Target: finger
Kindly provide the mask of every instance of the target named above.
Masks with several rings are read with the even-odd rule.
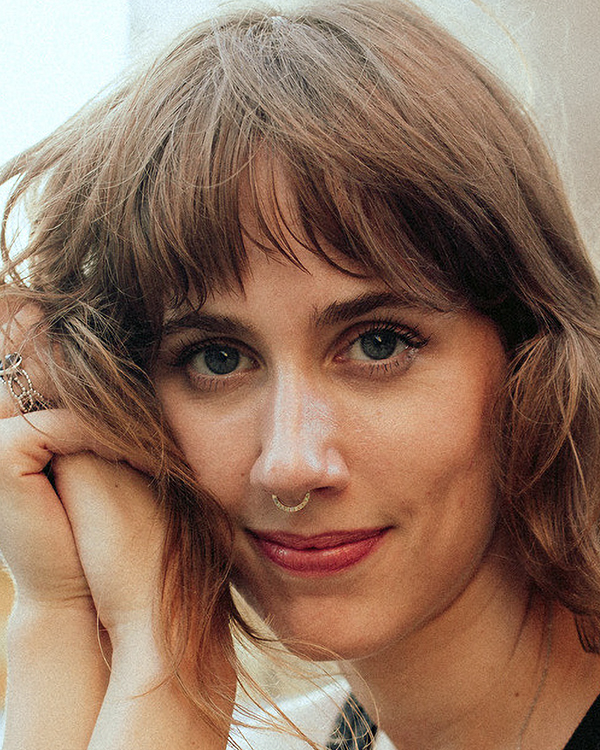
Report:
[[[90,452],[110,461],[125,461],[141,471],[149,473],[141,458],[133,455],[124,456],[96,437],[90,429],[77,416],[65,409],[53,409],[2,419],[0,423],[0,464],[4,469],[0,478],[0,484],[9,477],[20,477],[40,474],[55,455],[70,455],[85,452]]]
[[[20,602],[53,603],[69,603],[82,602],[89,598],[89,590],[80,564],[67,514],[47,476],[41,471],[51,458],[54,445],[28,422],[24,416],[5,418],[0,423],[0,547],[17,587]],[[42,422],[56,416],[49,413],[30,415]],[[74,435],[74,425],[63,424],[62,431],[71,431],[70,440]]]
[[[92,453],[79,453],[72,455],[58,457],[54,463],[55,480],[57,489],[72,520],[77,518],[84,508],[91,517],[94,527],[106,526],[118,520],[114,525],[113,531],[126,529],[128,532],[145,534],[153,529],[155,523],[160,523],[162,512],[157,503],[151,479],[123,462],[107,460]]]
[[[36,466],[40,472],[54,454],[64,455],[84,451],[93,452],[109,460],[124,460],[139,471],[151,473],[147,457],[133,451],[125,457],[109,447],[109,440],[101,441],[77,419],[64,410],[51,408],[57,392],[48,374],[49,370],[46,362],[40,361],[39,352],[50,351],[43,330],[39,325],[42,320],[41,310],[30,304],[11,311],[5,300],[0,306],[0,368],[4,366],[4,377],[0,377],[0,433],[10,434],[10,440],[18,449],[35,446],[27,471]],[[40,432],[36,437],[24,423],[17,427],[3,421],[19,414],[27,414],[26,424]],[[60,353],[55,346],[51,357],[60,359]],[[51,416],[40,416],[40,411],[46,411]],[[0,456],[4,453],[0,444]],[[14,368],[11,362],[18,362]]]
[[[49,411],[4,419],[0,423],[0,496],[2,500],[1,517],[4,522],[16,527],[34,527],[39,530],[39,524],[48,523],[48,529],[59,523],[64,511],[48,478],[43,471],[55,454],[84,450],[89,441],[77,420],[66,412]]]

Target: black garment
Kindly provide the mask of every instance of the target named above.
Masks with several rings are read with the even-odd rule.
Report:
[[[343,707],[338,717],[331,737],[327,745],[327,750],[369,750],[373,747],[377,729],[376,725],[372,722],[362,705],[351,693]]]
[[[563,750],[600,750],[600,695],[592,705],[580,724]]]
[[[350,695],[337,719],[333,734],[327,745],[327,750],[372,750],[377,730],[376,725],[371,721],[363,707],[354,696]],[[563,750],[600,750],[600,695],[592,705]]]

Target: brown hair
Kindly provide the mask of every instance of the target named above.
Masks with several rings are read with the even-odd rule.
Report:
[[[197,484],[170,436],[152,387],[151,372],[166,308],[185,303],[191,289],[202,299],[217,284],[243,283],[246,259],[239,209],[239,189],[249,189],[262,233],[292,260],[274,195],[266,200],[256,175],[266,164],[281,163],[296,196],[305,244],[333,264],[321,242],[420,303],[439,308],[463,304],[495,321],[511,357],[511,370],[500,405],[498,450],[504,518],[524,570],[547,596],[558,599],[578,615],[585,644],[597,649],[600,636],[600,553],[598,535],[600,492],[600,343],[598,325],[599,287],[571,216],[557,173],[527,115],[500,83],[464,47],[407,2],[347,0],[286,12],[243,11],[195,26],[147,68],[91,104],[49,138],[18,157],[4,169],[3,180],[18,176],[7,215],[27,197],[30,219],[28,238],[11,256],[4,237],[4,291],[35,300],[44,310],[46,323],[64,353],[66,366],[50,365],[63,401],[95,424],[112,444],[144,452],[153,460],[160,494],[170,513],[170,533],[165,558],[164,626],[178,657],[187,639],[198,650],[198,674],[211,637],[222,637],[230,618],[239,622],[227,590],[228,530],[226,517]]]

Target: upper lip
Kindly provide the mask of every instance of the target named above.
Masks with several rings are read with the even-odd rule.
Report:
[[[259,531],[248,529],[249,533],[259,539],[293,549],[301,550],[308,549],[324,549],[354,542],[376,536],[390,527],[378,527],[362,529],[329,531],[313,535],[304,535],[275,531]]]

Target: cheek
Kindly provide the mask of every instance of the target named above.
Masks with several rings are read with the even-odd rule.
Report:
[[[177,400],[167,399],[163,401],[165,414],[178,444],[185,455],[187,461],[200,481],[203,487],[216,497],[226,509],[237,508],[243,501],[253,459],[252,420],[249,415],[237,412],[235,416],[224,414],[215,415],[205,406],[179,400],[179,404],[186,403],[183,407],[178,405]]]
[[[345,423],[355,435],[352,448],[355,466],[360,465],[382,489],[400,483],[413,489],[420,488],[422,492],[442,496],[444,489],[458,481],[488,484],[491,480],[492,456],[488,400],[483,391],[474,390],[465,395],[437,387],[391,402],[373,412],[368,418],[349,418]]]
[[[205,488],[211,493],[228,509],[238,507],[243,501],[251,467],[250,440],[244,438],[244,432],[229,433],[220,428],[216,434],[208,425],[195,424],[194,429],[186,430],[179,441],[188,463]]]

